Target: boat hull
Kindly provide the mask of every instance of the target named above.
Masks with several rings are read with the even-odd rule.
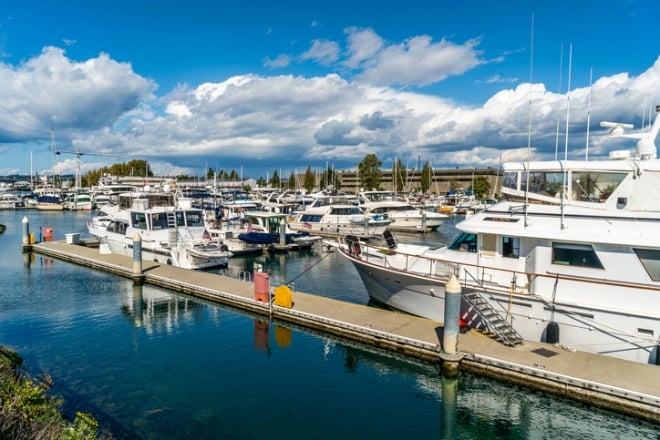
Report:
[[[552,343],[560,349],[585,351],[643,363],[660,364],[657,341],[642,338],[631,338],[630,335],[639,334],[642,328],[655,335],[660,334],[660,321],[652,317],[591,308],[565,303],[550,304],[544,298],[534,295],[511,292],[480,292],[481,296],[526,340]],[[364,284],[371,299],[394,309],[425,318],[443,322],[445,305],[445,279],[431,277],[387,268],[373,261],[351,255],[340,248],[341,253],[351,261]],[[461,304],[460,320],[470,327],[486,330],[486,323],[478,317],[472,305],[463,298]],[[550,327],[552,332],[559,328],[558,341],[552,340],[555,336],[548,333]]]

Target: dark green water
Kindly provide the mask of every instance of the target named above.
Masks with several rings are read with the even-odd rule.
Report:
[[[52,391],[65,399],[65,412],[91,411],[117,439],[362,439],[419,438],[578,439],[659,438],[658,427],[641,421],[498,382],[462,373],[456,382],[443,381],[434,365],[420,364],[277,323],[264,322],[253,316],[149,286],[135,288],[130,280],[36,255],[21,255],[21,218],[28,216],[31,231],[39,238],[39,227],[53,226],[56,239],[64,239],[64,233],[83,232],[90,214],[0,211],[0,223],[8,226],[0,241],[0,343],[23,354],[26,368],[31,375],[49,374],[55,382]],[[317,249],[312,252],[259,258],[275,284],[296,279],[295,289],[366,305],[368,298],[354,271],[339,256]],[[232,260],[225,273],[236,274],[252,265],[252,259]]]

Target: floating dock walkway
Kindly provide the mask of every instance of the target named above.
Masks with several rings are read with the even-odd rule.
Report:
[[[642,364],[584,352],[574,351],[548,344],[526,341],[514,347],[505,346],[483,334],[468,332],[459,335],[460,368],[481,375],[518,384],[650,421],[660,424],[660,366]],[[409,315],[331,299],[311,294],[293,292],[293,306],[289,308],[255,300],[255,283],[210,273],[183,269],[143,261],[143,283],[154,285],[272,317],[284,321],[426,361],[439,362],[442,354],[442,323]],[[24,247],[24,251],[29,251],[135,279],[133,261],[130,257],[99,252],[99,249],[60,241],[48,241]]]

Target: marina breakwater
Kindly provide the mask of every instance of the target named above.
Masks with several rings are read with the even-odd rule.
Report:
[[[136,274],[134,264],[130,257],[100,253],[98,249],[60,241],[49,241],[25,246],[23,251],[30,251],[100,270],[208,300],[228,305],[279,320],[373,346],[395,353],[431,362],[440,362],[442,350],[442,323],[407,315],[331,299],[304,292],[293,292],[293,307],[283,307],[256,299],[255,284],[250,280],[242,280],[210,273],[182,269],[143,261],[140,274]],[[658,366],[641,364],[583,352],[569,350],[563,347],[527,341],[517,347],[507,347],[483,334],[468,332],[459,336],[460,368],[489,377],[518,384],[650,421],[660,424],[660,370]]]

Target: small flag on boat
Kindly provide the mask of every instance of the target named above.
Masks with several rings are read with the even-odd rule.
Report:
[[[306,222],[305,221],[304,226],[307,229],[312,229],[312,225],[310,223]]]
[[[203,233],[202,238],[206,240],[211,240],[212,238],[210,234],[206,228]]]
[[[251,223],[248,223],[247,226],[247,230],[248,232],[252,232],[254,229]]]

